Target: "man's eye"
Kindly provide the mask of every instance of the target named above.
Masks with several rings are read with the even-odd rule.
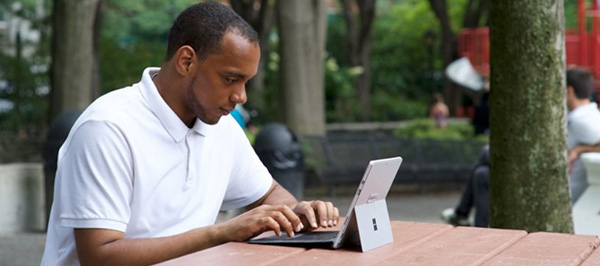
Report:
[[[229,83],[233,83],[237,80],[234,78],[226,78],[226,82]]]

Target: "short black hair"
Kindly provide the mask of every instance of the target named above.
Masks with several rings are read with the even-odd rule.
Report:
[[[222,4],[214,2],[206,2],[193,5],[184,10],[175,20],[169,32],[167,51],[165,61],[170,60],[181,46],[188,45],[194,49],[200,61],[212,54],[219,53],[221,49],[221,42],[226,33],[233,32],[245,38],[252,43],[259,43],[258,35],[254,29],[242,18],[230,8]]]
[[[584,68],[580,67],[575,67],[567,70],[566,78],[567,80],[567,86],[573,87],[575,94],[578,99],[589,99],[593,92],[593,77],[592,73],[588,70]]]

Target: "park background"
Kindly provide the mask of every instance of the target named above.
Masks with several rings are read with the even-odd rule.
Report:
[[[475,136],[471,123],[474,108],[478,105],[482,94],[453,83],[443,74],[447,66],[460,57],[458,37],[462,31],[490,26],[490,6],[503,1],[483,0],[435,0],[309,1],[231,0],[222,2],[231,6],[257,30],[261,39],[262,56],[259,74],[248,85],[248,103],[244,106],[252,113],[251,123],[259,128],[276,121],[285,124],[300,136],[325,136],[351,132],[353,138],[372,138],[380,135],[426,142],[433,140],[445,143],[474,143],[481,146],[489,142],[489,136]],[[75,109],[83,109],[100,95],[139,82],[144,67],[160,65],[164,56],[169,27],[179,12],[197,1],[183,0],[3,0],[0,4],[0,163],[7,165],[25,164],[27,169],[10,170],[20,174],[39,173],[44,162],[43,152],[52,122],[60,114]],[[427,183],[403,184],[395,188],[402,193],[423,193],[431,199],[444,192],[457,193],[465,177],[448,180],[428,179]],[[530,6],[565,5],[556,14],[563,19],[556,31],[563,35],[565,29],[577,29],[577,0],[536,1]],[[436,128],[428,113],[435,92],[444,94],[452,118],[447,128]],[[474,165],[479,149],[473,149],[459,154],[462,164]],[[25,206],[15,210],[29,216],[31,203],[44,200],[26,192]],[[528,17],[545,16],[525,3],[521,12]],[[314,177],[306,183],[320,193],[325,193],[317,188],[325,184],[321,177]],[[45,222],[41,219],[27,226],[39,228]],[[481,74],[489,75],[489,68],[478,68]],[[492,86],[503,87],[492,75]],[[556,231],[570,231],[558,225]],[[444,157],[454,159],[455,154],[449,153]],[[566,184],[561,185],[557,190],[566,190]],[[309,161],[307,167],[318,167]],[[248,134],[252,140],[256,131]],[[448,208],[456,202],[447,202]],[[516,212],[526,211],[515,207]],[[524,64],[535,62],[514,62]]]

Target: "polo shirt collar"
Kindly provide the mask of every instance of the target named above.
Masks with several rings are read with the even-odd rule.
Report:
[[[206,136],[213,130],[216,124],[214,125],[210,125],[203,122],[199,119],[197,117],[194,126],[192,127],[192,131],[193,130],[199,134]]]
[[[187,133],[192,130],[204,136],[208,135],[212,130],[213,126],[204,123],[197,118],[195,124],[191,129],[186,126],[172,109],[168,105],[160,95],[152,79],[153,75],[157,74],[160,68],[155,67],[145,68],[142,77],[140,89],[142,95],[147,102],[151,111],[156,115],[167,132],[168,132],[175,142],[179,142],[184,139]]]

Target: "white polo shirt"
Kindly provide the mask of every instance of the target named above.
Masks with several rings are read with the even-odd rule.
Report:
[[[79,265],[75,247],[73,228],[95,228],[110,229],[124,232],[126,238],[140,238],[170,236],[214,224],[220,209],[231,209],[246,206],[264,196],[272,184],[272,178],[255,153],[242,130],[231,116],[222,117],[216,125],[208,125],[197,119],[192,129],[188,128],[169,107],[159,94],[151,78],[158,68],[149,68],[144,71],[141,82],[107,94],[99,98],[87,108],[74,125],[59,152],[54,199],[42,265]]]

